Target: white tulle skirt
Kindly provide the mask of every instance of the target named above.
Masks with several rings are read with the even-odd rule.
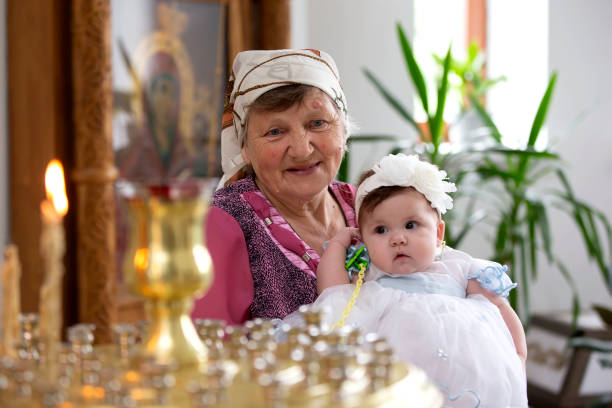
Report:
[[[454,407],[527,407],[526,378],[523,366],[517,354],[510,334],[497,307],[481,296],[466,298],[445,295],[408,293],[397,289],[385,288],[374,281],[365,282],[345,324],[357,327],[364,333],[374,332],[386,338],[400,360],[422,368],[445,395],[445,406]],[[329,325],[339,320],[354,290],[354,285],[340,285],[325,290],[314,303],[325,310],[324,322]]]

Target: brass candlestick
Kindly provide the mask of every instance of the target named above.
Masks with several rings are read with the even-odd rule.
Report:
[[[141,356],[161,364],[178,364],[181,368],[205,364],[207,360],[207,349],[201,341],[189,315],[192,309],[194,297],[203,294],[212,281],[212,262],[204,241],[204,228],[209,198],[216,180],[206,180],[185,182],[160,186],[146,186],[128,182],[120,182],[118,186],[121,193],[126,199],[130,226],[129,242],[123,269],[125,281],[133,292],[145,298],[149,327],[140,351]]]

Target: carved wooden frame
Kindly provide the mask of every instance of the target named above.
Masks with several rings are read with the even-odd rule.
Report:
[[[116,314],[116,276],[114,264],[115,242],[114,188],[113,183],[117,176],[112,149],[112,98],[110,28],[110,0],[72,0],[72,14],[71,18],[74,146],[74,163],[73,180],[76,187],[77,245],[77,274],[79,321],[96,324],[96,338],[98,342],[105,343],[112,341],[112,327]]]

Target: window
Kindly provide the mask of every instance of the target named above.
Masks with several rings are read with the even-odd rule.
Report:
[[[487,78],[505,76],[506,80],[494,85],[487,93],[487,108],[504,137],[502,142],[511,148],[527,142],[531,125],[548,80],[548,2],[535,2],[527,0],[509,2],[502,0],[414,0],[414,34],[411,38],[416,58],[426,78],[430,101],[436,101],[436,77],[441,71],[441,66],[433,59],[432,54],[443,57],[451,43],[453,58],[460,60],[466,59],[467,37],[477,38],[481,44],[485,44],[487,56]],[[449,94],[444,117],[447,122],[453,122],[460,110],[460,95],[456,92]],[[426,117],[419,100],[415,99],[414,107],[415,117],[418,121],[425,121]],[[549,137],[544,128],[538,140],[538,147],[546,144]],[[486,31],[481,25],[486,23]]]
[[[428,99],[433,102],[437,101],[436,93],[437,85],[437,76],[442,67],[433,58],[434,54],[443,58],[448,50],[449,45],[453,45],[451,51],[454,58],[461,59],[465,57],[467,46],[466,42],[467,24],[467,0],[414,0],[414,33],[411,39],[416,59],[422,71],[426,81],[429,94]],[[444,116],[446,121],[450,122],[458,115],[460,107],[460,98],[458,93],[451,93],[448,97]],[[415,95],[414,112],[416,121],[426,121],[426,116],[417,95]]]
[[[541,1],[518,0],[511,2],[500,0],[489,0],[488,5],[488,53],[487,68],[489,77],[505,75],[507,80],[498,84],[489,91],[487,99],[487,107],[504,138],[502,142],[511,148],[523,144],[528,140],[531,125],[537,111],[538,105],[545,91],[549,76],[548,69],[548,2]],[[547,130],[543,128],[536,147],[545,145],[548,140]]]

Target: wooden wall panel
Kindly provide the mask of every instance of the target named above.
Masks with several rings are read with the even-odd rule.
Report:
[[[231,72],[232,64],[234,58],[239,52],[253,48],[253,38],[252,21],[253,15],[252,0],[228,0],[228,30],[227,34],[228,54],[228,72]]]
[[[85,322],[97,324],[97,341],[108,342],[115,309],[115,266],[109,259],[114,259],[114,200],[112,183],[115,177],[111,140],[112,103],[110,62],[110,1],[68,0],[41,1],[37,0],[11,0],[7,3],[8,97],[9,113],[10,201],[11,240],[19,247],[23,270],[21,285],[22,309],[27,312],[38,311],[39,290],[43,275],[42,262],[39,253],[40,222],[39,205],[44,197],[44,169],[50,159],[59,158],[64,165],[71,208],[64,222],[67,233],[66,271],[64,283],[64,325]]]
[[[43,274],[39,248],[39,240],[41,228],[39,206],[44,197],[44,172],[46,164],[53,158],[59,158],[68,169],[71,163],[70,144],[70,85],[68,51],[65,44],[68,35],[69,9],[63,1],[9,0],[7,4],[7,65],[9,141],[10,201],[10,238],[19,248],[23,271],[21,283],[22,297],[22,310],[26,312],[38,311],[38,294]],[[67,229],[71,229],[69,216],[66,220]]]
[[[291,44],[290,31],[290,0],[262,0],[261,7],[261,15],[260,20],[261,48],[266,49],[283,49],[290,48]]]
[[[281,49],[290,48],[291,44],[290,31],[290,0],[227,0],[229,8],[228,29],[228,62],[231,71],[231,65],[236,54],[241,51],[253,49]]]

